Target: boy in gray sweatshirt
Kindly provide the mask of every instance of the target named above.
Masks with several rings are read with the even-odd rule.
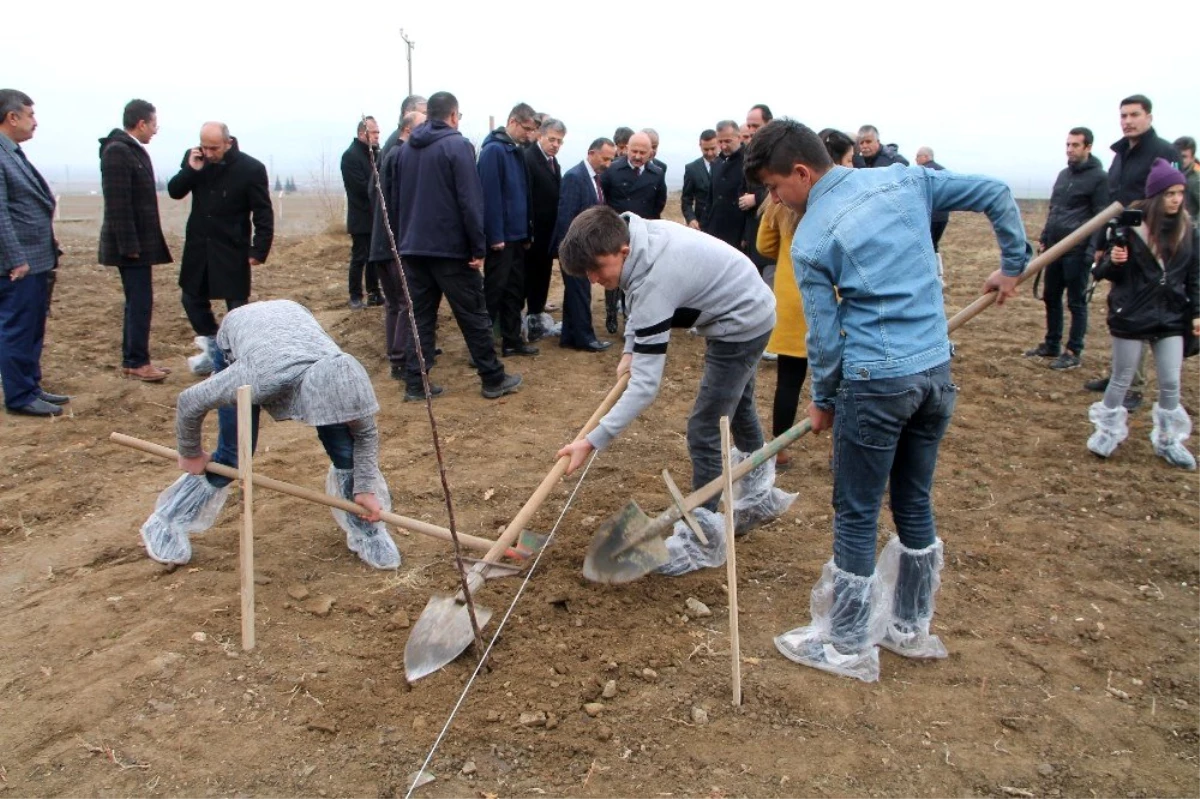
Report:
[[[748,453],[764,446],[754,396],[756,368],[775,323],[775,299],[747,256],[712,236],[670,221],[645,220],[632,213],[618,214],[607,206],[594,206],[577,216],[559,247],[560,264],[567,274],[584,278],[609,290],[620,288],[625,292],[628,313],[624,351],[616,373],[632,372],[629,384],[621,398],[586,438],[562,448],[557,455],[572,457],[566,474],[574,472],[592,451],[604,448],[654,400],[661,382],[671,328],[691,328],[707,339],[704,373],[686,431],[693,471],[692,484],[695,490],[722,474],[719,417],[730,416],[734,445]],[[715,497],[703,506],[714,512],[719,500]]]

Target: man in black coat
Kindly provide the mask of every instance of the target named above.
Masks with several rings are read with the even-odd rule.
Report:
[[[1159,137],[1152,126],[1153,122],[1151,101],[1143,95],[1133,95],[1122,100],[1120,104],[1120,122],[1124,136],[1110,147],[1115,154],[1108,172],[1108,184],[1112,199],[1127,206],[1135,201],[1144,199],[1145,184],[1153,161],[1161,157],[1178,170],[1182,164],[1179,154],[1171,143]],[[1102,253],[1097,252],[1097,262]]]
[[[224,299],[228,311],[248,303],[251,287],[251,268],[266,262],[273,239],[273,212],[266,169],[261,162],[241,152],[237,142],[223,122],[208,122],[201,127],[200,145],[186,152],[179,172],[168,182],[168,195],[177,201],[192,194],[192,207],[186,227],[184,248],[179,279],[184,309],[195,332],[200,336],[213,337],[219,329],[211,305],[211,299]]]
[[[528,170],[533,222],[533,239],[526,253],[525,286],[527,337],[531,343],[545,334],[540,316],[545,312],[553,261],[551,246],[556,224],[562,178],[561,169],[556,157],[562,146],[566,133],[565,125],[559,120],[548,117],[541,123],[539,139],[525,148],[523,155]]]
[[[708,224],[712,169],[718,155],[718,147],[716,130],[707,129],[700,134],[699,146],[702,156],[686,165],[684,171],[684,179],[681,200],[681,208],[684,219],[689,226],[706,232]]]
[[[739,126],[734,120],[723,120],[716,125],[717,139],[722,158],[713,165],[711,180],[708,233],[742,252],[747,252],[746,231],[750,212],[742,206],[746,185],[743,166],[743,152]]]
[[[372,160],[378,161],[380,130],[374,117],[364,117],[358,124],[356,137],[341,157],[340,169],[347,198],[346,227],[352,241],[348,280],[350,308],[361,310],[364,306],[364,272],[367,297],[366,305],[377,306],[383,304],[376,267],[369,259],[373,221],[369,189],[373,175]]]
[[[939,271],[942,267],[939,247],[941,238],[950,218],[950,213],[943,210],[935,210],[931,215],[931,235],[934,251],[938,253]],[[920,146],[917,151],[915,158],[916,164],[935,171],[943,171],[944,167],[935,160],[933,150],[927,146]]]
[[[1043,301],[1046,307],[1046,336],[1042,343],[1026,352],[1025,356],[1052,358],[1051,368],[1062,370],[1079,367],[1088,323],[1087,289],[1096,241],[1090,239],[1048,266],[1044,273]],[[1094,139],[1091,129],[1078,127],[1069,131],[1066,145],[1067,167],[1060,172],[1053,187],[1047,220],[1039,239],[1039,253],[1056,244],[1101,212],[1110,202],[1106,174],[1099,160],[1091,152]],[[1063,330],[1063,291],[1072,318],[1065,352],[1060,349]]]
[[[151,361],[149,346],[153,301],[152,266],[173,262],[161,228],[153,166],[146,147],[158,130],[155,106],[137,98],[126,105],[123,114],[123,129],[115,129],[106,137],[100,139],[100,164],[104,208],[99,243],[98,260],[101,265],[118,267],[125,298],[122,351],[122,368],[124,376],[148,382],[161,382],[170,371],[156,366]]]
[[[872,125],[864,125],[859,129],[856,141],[858,154],[855,158],[855,168],[880,168],[899,163],[908,164],[902,157],[894,156],[881,144],[877,128]]]

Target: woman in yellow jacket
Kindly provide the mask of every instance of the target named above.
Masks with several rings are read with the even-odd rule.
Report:
[[[766,349],[778,355],[776,388],[773,403],[772,435],[776,437],[793,426],[797,414],[802,386],[807,373],[808,362],[805,339],[807,330],[802,303],[790,255],[793,237],[799,218],[792,210],[769,197],[764,205],[757,237],[757,248],[760,253],[776,262],[773,290],[776,298],[776,325]],[[792,459],[786,450],[779,453],[776,460],[777,467],[786,467]]]

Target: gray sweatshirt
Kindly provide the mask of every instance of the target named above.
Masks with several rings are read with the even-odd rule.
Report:
[[[603,449],[653,401],[660,386],[671,328],[694,328],[697,334],[717,340],[733,342],[749,341],[770,331],[775,325],[775,300],[772,290],[767,286],[748,257],[731,246],[707,234],[667,220],[645,220],[632,213],[624,214],[630,233],[630,252],[621,271],[620,285],[626,294],[627,317],[624,352],[633,353],[630,383],[621,398],[586,438],[597,449]]]
[[[379,437],[374,418],[379,408],[370,380],[362,365],[352,356],[342,352],[305,307],[285,299],[248,304],[227,313],[215,338],[230,366],[182,392],[178,397],[176,426],[178,450],[185,458],[201,455],[201,430],[206,413],[219,407],[236,405],[237,389],[243,385],[251,385],[253,403],[262,406],[277,421],[293,419],[315,426],[348,424],[354,440],[354,493],[374,493],[378,468]]]

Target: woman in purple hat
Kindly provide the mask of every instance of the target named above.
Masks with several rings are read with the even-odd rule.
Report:
[[[1196,469],[1196,460],[1183,444],[1192,430],[1191,418],[1180,404],[1180,375],[1186,339],[1200,336],[1200,240],[1183,205],[1187,178],[1161,157],[1153,162],[1145,185],[1145,199],[1130,206],[1144,210],[1144,223],[1131,231],[1128,247],[1114,246],[1093,270],[1094,277],[1110,281],[1107,322],[1112,338],[1112,375],[1102,401],[1089,407],[1089,418],[1096,427],[1086,446],[1099,456],[1108,458],[1128,435],[1127,410],[1122,405],[1139,360],[1143,340],[1150,343],[1155,359],[1159,396],[1152,410],[1153,428],[1150,437],[1155,453],[1177,468]]]

